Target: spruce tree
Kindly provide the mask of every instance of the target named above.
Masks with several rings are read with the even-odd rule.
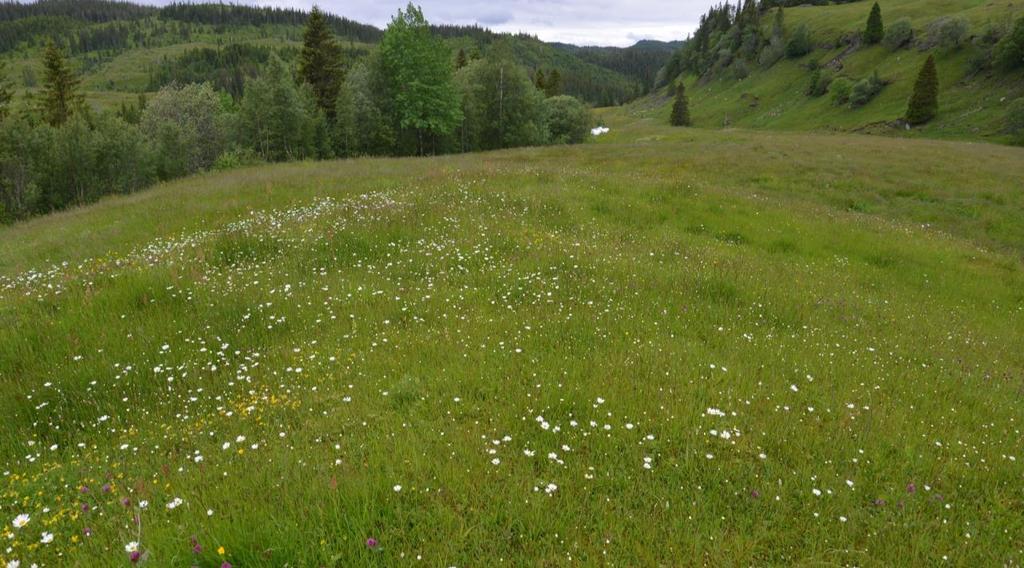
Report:
[[[677,86],[675,98],[670,117],[670,124],[673,126],[691,126],[691,120],[688,105],[688,100],[685,91],[684,83],[680,80]]]
[[[538,68],[535,75],[534,81],[536,88],[544,92],[546,88],[546,82],[544,72],[542,68]]]
[[[869,45],[878,44],[884,37],[884,29],[881,11],[879,4],[875,1],[868,18],[865,31],[863,37],[864,42]]]
[[[913,92],[908,104],[906,119],[909,124],[918,125],[926,123],[935,117],[938,111],[938,80],[934,57],[930,54],[921,69],[915,83]]]
[[[456,70],[466,67],[468,63],[467,56],[464,49],[460,48],[456,58],[455,66]]]
[[[79,81],[69,67],[63,53],[54,43],[50,42],[45,50],[43,60],[45,73],[39,109],[44,120],[52,126],[62,126],[82,104],[82,97],[77,91]]]
[[[558,96],[562,94],[562,82],[560,74],[557,69],[552,69],[545,80],[544,89],[545,94],[549,97]]]
[[[310,85],[318,106],[328,118],[333,118],[336,108],[336,102],[342,79],[341,51],[330,30],[325,16],[318,6],[314,6],[309,16],[303,36],[303,45],[299,58],[299,74],[302,80]]]

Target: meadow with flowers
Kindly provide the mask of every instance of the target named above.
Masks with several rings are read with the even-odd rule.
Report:
[[[421,159],[369,159],[256,167],[195,177],[0,230],[0,566],[265,566],[1020,565],[1024,558],[1024,154],[1019,148],[841,135],[672,130],[618,112],[603,117],[611,129],[589,144]]]

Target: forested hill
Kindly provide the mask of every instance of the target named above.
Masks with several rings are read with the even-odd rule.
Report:
[[[646,93],[653,87],[659,70],[667,64],[675,52],[684,45],[682,41],[668,42],[649,40],[643,40],[630,47],[624,48],[593,46],[582,47],[569,44],[558,43],[552,44],[557,48],[587,62],[618,72],[639,82]]]
[[[194,79],[197,58],[217,69],[217,74],[234,76],[235,84],[251,72],[252,65],[264,63],[268,52],[274,51],[287,60],[295,54],[308,13],[302,10],[219,3],[175,3],[161,8],[111,0],[43,0],[32,4],[0,0],[0,60],[8,60],[6,75],[24,94],[36,88],[40,71],[38,54],[51,39],[64,47],[74,58],[83,77],[87,101],[100,108],[114,106],[161,85],[165,78],[184,77]],[[454,53],[463,50],[468,58],[480,57],[499,38],[512,44],[517,59],[532,73],[550,74],[556,70],[561,90],[598,106],[622,104],[648,91],[653,82],[652,67],[660,67],[667,57],[665,50],[602,48],[600,57],[592,55],[589,49],[566,49],[523,34],[501,34],[476,26],[433,25],[431,30],[451,45]],[[344,44],[350,61],[367,54],[381,40],[382,29],[328,13],[328,25]],[[642,65],[638,60],[650,56]]]
[[[714,6],[701,18],[698,30],[671,56],[657,78],[657,93],[633,105],[634,113],[668,121],[671,98],[679,81],[685,84],[693,126],[838,131],[1024,143],[1024,0],[867,0],[832,3],[783,0],[743,0]],[[928,58],[935,62],[937,107],[922,120],[908,120],[909,100]]]

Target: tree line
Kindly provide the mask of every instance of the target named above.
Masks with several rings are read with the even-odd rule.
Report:
[[[411,4],[396,15],[382,35],[379,48],[353,62],[347,59],[325,14],[316,8],[307,17],[302,48],[285,59],[274,50],[218,55],[250,65],[239,79],[244,86],[239,94],[234,77],[224,82],[208,75],[222,59],[197,54],[194,81],[172,81],[155,94],[122,104],[116,112],[94,112],[83,102],[78,79],[62,49],[51,42],[43,56],[44,72],[39,91],[18,113],[10,112],[11,86],[0,81],[0,219],[8,221],[88,202],[107,194],[132,192],[160,180],[167,180],[206,170],[229,168],[252,163],[374,155],[404,156],[487,150],[526,145],[583,142],[589,134],[592,116],[580,100],[537,87],[534,76],[515,60],[510,42],[498,40],[482,53],[458,56],[432,30],[419,8]]]

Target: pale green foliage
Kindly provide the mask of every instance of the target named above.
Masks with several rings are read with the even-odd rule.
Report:
[[[882,44],[891,51],[895,51],[909,45],[913,41],[914,31],[909,19],[903,17],[886,27],[885,35]]]
[[[141,117],[140,126],[142,133],[155,145],[158,173],[163,180],[196,172],[210,168],[224,149],[228,136],[225,116],[222,108],[220,95],[208,84],[191,84],[184,86],[170,85],[162,89],[148,101]]]
[[[945,49],[954,49],[960,47],[967,37],[969,30],[969,24],[965,18],[957,16],[944,16],[932,22],[927,29],[924,47],[939,47]]]

